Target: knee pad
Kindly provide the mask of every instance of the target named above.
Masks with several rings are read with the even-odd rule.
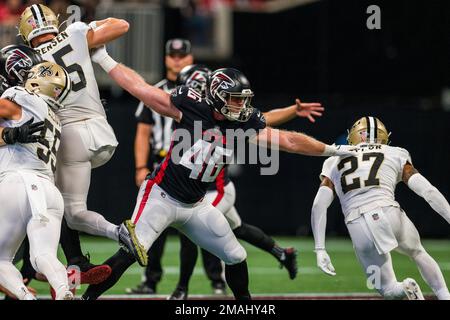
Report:
[[[245,251],[244,247],[237,242],[237,246],[236,244],[231,250],[225,247],[226,259],[222,260],[226,263],[224,264],[232,265],[240,263],[246,260],[247,256],[246,249]]]
[[[87,206],[86,202],[80,199],[74,199],[73,195],[69,196],[63,195],[64,201],[64,216],[67,222],[67,225],[72,229],[76,229],[77,224],[83,221],[83,215],[87,210]]]
[[[206,219],[206,220],[208,227],[215,235],[219,237],[223,237],[227,235],[231,230],[230,226],[225,218],[220,214],[209,214]]]

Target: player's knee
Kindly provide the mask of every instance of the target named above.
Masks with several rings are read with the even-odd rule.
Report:
[[[225,263],[225,264],[232,265],[240,263],[247,259],[247,255],[245,248],[239,244],[233,248],[233,249],[228,252],[227,253],[226,259],[223,259]]]
[[[71,229],[76,229],[78,225],[84,221],[84,216],[87,209],[86,203],[83,201],[67,201],[65,198],[64,215],[68,225]]]
[[[44,252],[30,252],[30,261],[34,269],[39,272],[42,272],[43,268],[41,268],[45,265],[48,265],[49,263],[53,263],[54,260],[57,260],[56,253]]]
[[[413,260],[415,260],[422,255],[426,255],[428,254],[422,246],[419,247],[411,249],[409,255]]]

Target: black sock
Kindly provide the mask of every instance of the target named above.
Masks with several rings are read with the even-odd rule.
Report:
[[[106,261],[103,263],[110,266],[112,270],[110,277],[102,283],[95,285],[90,285],[87,289],[85,293],[83,294],[82,299],[87,300],[95,300],[101,295],[109,289],[114,286],[126,270],[136,261],[134,257],[130,254],[125,251],[122,248],[117,251],[117,253]]]
[[[80,240],[78,231],[70,229],[67,224],[66,220],[63,217],[61,228],[61,233],[60,242],[67,261],[68,265],[72,264],[71,261],[78,260],[83,256],[81,248]]]
[[[238,239],[241,239],[263,250],[271,253],[271,251],[275,245],[275,241],[267,235],[260,229],[254,226],[243,223],[241,226],[233,230],[234,233]]]
[[[186,290],[188,289],[190,279],[193,273],[196,263],[198,255],[198,248],[196,244],[195,244],[188,238],[184,235],[180,233],[180,241],[181,245],[180,256],[180,272],[179,281],[177,286]]]
[[[153,243],[148,251],[148,264],[145,270],[145,281],[146,285],[156,291],[156,286],[161,280],[163,273],[161,262],[162,256],[163,255],[168,233],[168,229],[165,229]]]
[[[223,269],[221,261],[219,258],[207,251],[203,249],[201,249],[201,253],[202,255],[204,268],[208,277],[211,281],[213,285],[220,282],[220,283],[225,284],[223,278],[222,280],[222,275]]]
[[[249,284],[248,271],[246,260],[242,262],[234,265],[226,265],[225,270],[226,279],[229,287],[233,293],[236,300],[251,300],[251,296],[248,288]]]
[[[284,249],[280,247],[276,244],[275,244],[272,249],[270,253],[278,260],[281,261],[285,259],[285,256]]]

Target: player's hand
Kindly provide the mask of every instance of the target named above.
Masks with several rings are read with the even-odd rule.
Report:
[[[354,146],[346,145],[336,145],[332,144],[334,145],[328,145],[326,146],[326,150],[324,154],[326,156],[358,156],[357,152],[358,148]]]
[[[316,249],[317,266],[325,273],[331,276],[335,276],[336,274],[335,269],[331,262],[331,260],[328,254],[325,249]]]
[[[322,113],[325,109],[322,107],[321,103],[303,103],[298,99],[295,100],[297,108],[296,111],[297,116],[301,117],[308,118],[310,122],[314,123],[316,121],[314,117],[314,116],[318,117],[322,117]]]
[[[139,188],[143,182],[148,174],[150,173],[150,171],[149,169],[144,167],[145,168],[142,168],[136,169],[136,173],[135,178],[136,184]]]
[[[101,47],[95,48],[91,50],[91,60],[96,63],[99,64],[106,59],[109,55],[106,49],[106,47],[107,46],[103,45]]]
[[[32,118],[22,125],[18,127],[10,128],[3,128],[2,138],[6,144],[25,143],[35,143],[41,141],[42,137],[39,135],[34,135],[34,133],[42,131],[44,127],[44,122],[42,121],[34,123],[33,124],[34,118]]]

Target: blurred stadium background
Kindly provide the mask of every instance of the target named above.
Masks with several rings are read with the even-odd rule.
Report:
[[[256,94],[253,104],[263,110],[291,104],[297,96],[305,101],[320,101],[326,108],[325,114],[315,125],[298,118],[283,128],[300,130],[329,143],[342,143],[348,127],[358,118],[364,115],[378,116],[392,132],[392,144],[404,147],[410,151],[415,166],[450,200],[450,68],[449,64],[450,48],[450,2],[443,0],[420,1],[392,0],[371,1],[359,0],[320,1],[312,0],[250,0],[70,1],[64,0],[42,1],[0,0],[0,47],[19,41],[15,24],[24,6],[34,3],[45,3],[62,15],[61,21],[70,14],[66,9],[70,5],[81,5],[83,22],[111,16],[127,19],[131,26],[129,33],[108,47],[111,56],[140,72],[150,84],[164,77],[164,43],[169,38],[184,37],[192,41],[195,60],[213,68],[231,66],[241,69],[249,78]],[[260,176],[258,166],[242,166],[233,170],[237,193],[237,207],[244,220],[261,228],[285,244],[295,245],[301,250],[299,282],[290,282],[283,270],[269,277],[250,268],[252,284],[282,281],[285,292],[368,292],[363,275],[352,251],[338,202],[334,203],[328,215],[329,252],[341,277],[331,280],[315,269],[310,223],[310,209],[318,185],[322,159],[281,154],[279,174],[272,176]],[[115,155],[108,164],[94,171],[89,199],[89,206],[117,223],[130,216],[135,203],[133,144],[135,131],[134,112],[138,101],[111,84],[104,72],[98,69],[98,80],[107,103],[108,116],[120,143]],[[422,200],[401,184],[398,189],[398,200],[425,239],[425,246],[441,265],[448,280],[450,275],[450,226]],[[85,245],[96,262],[100,262],[116,249],[113,243],[88,237]],[[381,9],[381,30],[370,30],[366,27],[367,7],[376,3]],[[404,258],[394,259],[399,275],[408,274],[419,279],[415,266]],[[249,265],[273,267],[270,257],[253,260],[253,256],[264,255],[253,248],[247,247],[250,251]],[[172,239],[169,248],[174,253],[164,257],[174,269],[177,263],[176,239]],[[194,278],[191,291],[198,294],[209,290],[205,281],[196,288]],[[139,281],[139,272],[127,274],[129,287]],[[282,289],[262,284],[261,294]],[[122,282],[113,293],[120,293],[126,285]],[[175,287],[162,284],[164,293]]]

